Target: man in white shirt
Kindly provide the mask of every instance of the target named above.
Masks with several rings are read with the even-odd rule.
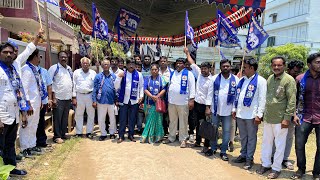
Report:
[[[119,59],[120,58],[113,56],[115,57],[111,57],[111,64],[110,73],[112,73],[116,75],[116,76],[120,75],[118,74],[124,71],[122,70],[118,67]]]
[[[54,130],[54,136],[53,138],[54,142],[59,143],[59,144],[64,142],[63,139],[66,139],[66,135],[67,129],[68,117],[73,93],[73,76],[71,67],[67,65],[68,61],[68,54],[64,51],[59,51],[58,56],[59,62],[56,64],[51,66],[48,71],[53,81],[52,88],[53,108]]]
[[[193,111],[195,120],[196,134],[196,141],[194,144],[195,147],[201,147],[201,136],[197,133],[199,133],[200,120],[206,120],[206,116],[210,116],[211,112],[210,108],[212,101],[212,97],[209,92],[209,87],[212,82],[212,77],[210,73],[211,69],[211,64],[208,62],[203,62],[200,67],[202,68],[200,68],[196,65],[190,54],[187,47],[186,49],[185,47],[184,52],[186,53],[188,62],[191,64],[190,67],[193,71],[195,76],[197,77],[196,88],[195,103]],[[206,153],[210,144],[209,140],[205,139],[204,147],[202,151],[204,153]]]
[[[166,56],[161,56],[159,60],[159,67],[160,65],[159,74],[163,77],[164,77],[165,82],[169,82],[171,73],[174,71],[173,69],[168,66],[168,60]],[[168,124],[169,118],[168,113],[164,113],[163,116],[163,126],[165,135],[167,135],[169,133],[168,128],[169,125]],[[168,100],[167,97],[167,91],[166,94],[165,98],[166,104]]]
[[[119,90],[119,95],[118,100],[120,108],[119,111],[120,126],[119,129],[119,138],[117,142],[120,143],[124,140],[124,136],[127,123],[128,121],[128,130],[129,128],[128,137],[129,140],[135,142],[134,135],[134,130],[135,120],[137,116],[139,104],[142,102],[144,93],[144,80],[142,74],[135,69],[135,61],[132,59],[126,59],[126,69],[123,73],[119,73],[115,81],[114,85],[116,90]]]
[[[241,163],[245,162],[243,168],[247,170],[252,168],[253,164],[253,160],[256,147],[258,126],[261,122],[265,108],[266,100],[266,89],[267,84],[266,80],[262,77],[256,72],[258,68],[258,64],[257,60],[253,59],[245,60],[244,59],[243,72],[244,77],[240,81],[237,87],[237,99],[234,105],[234,109],[232,111],[232,115],[234,119],[236,119],[239,130],[241,142],[241,155],[236,159],[232,162]],[[259,121],[255,121],[256,118]]]
[[[22,155],[26,157],[30,157],[31,155],[42,151],[40,148],[36,147],[36,134],[39,121],[42,97],[44,100],[48,95],[47,90],[41,75],[39,71],[38,65],[40,64],[39,50],[37,48],[28,58],[26,64],[22,68],[22,73],[23,81],[22,81],[27,99],[30,99],[31,109],[33,109],[33,114],[26,117],[28,121],[28,126],[24,127],[25,128],[20,128],[19,134],[20,138],[20,148],[22,152]]]
[[[231,64],[230,60],[225,59],[220,61],[220,65],[221,73],[213,76],[212,81],[209,88],[210,96],[212,96],[212,103],[211,107],[212,113],[212,123],[218,127],[221,121],[222,123],[222,142],[220,156],[222,160],[227,161],[229,160],[226,153],[230,139],[232,119],[231,115],[233,104],[236,98],[236,89],[238,78],[231,73]],[[211,142],[211,149],[207,151],[206,156],[211,156],[216,153],[217,147],[217,139]]]
[[[86,109],[87,117],[86,136],[89,138],[93,138],[92,134],[94,126],[95,110],[92,106],[92,100],[93,82],[96,75],[96,72],[90,69],[89,68],[89,67],[91,63],[90,59],[86,57],[82,57],[80,61],[81,63],[81,68],[74,71],[73,76],[73,92],[72,103],[76,108],[75,112],[76,130],[76,136],[81,137],[82,137],[83,131],[84,112]]]
[[[176,61],[176,70],[171,74],[170,81],[168,93],[168,101],[169,103],[168,108],[170,121],[169,128],[169,134],[168,139],[163,142],[165,144],[173,142],[176,140],[176,136],[178,121],[179,119],[179,141],[181,142],[180,147],[185,149],[186,145],[186,140],[188,136],[188,120],[189,110],[192,110],[194,106],[195,90],[195,79],[193,74],[185,68],[185,58],[178,58]]]
[[[16,92],[20,92],[23,96],[23,88],[19,74],[15,70],[12,64],[14,61],[14,48],[9,42],[0,44],[0,155],[3,159],[4,165],[11,165],[16,166],[16,160],[15,143],[17,135],[18,125],[20,117],[19,111],[26,106],[19,106],[21,105],[18,100],[19,99],[16,95]],[[23,170],[19,170],[15,168],[15,169],[10,172],[11,175],[25,175],[28,173]],[[26,125],[26,114],[24,110],[21,121],[25,121],[24,125]],[[24,97],[24,104],[26,100]],[[13,75],[16,74],[16,76]]]

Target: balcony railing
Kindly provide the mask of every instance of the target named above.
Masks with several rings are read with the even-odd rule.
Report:
[[[0,8],[7,8],[20,9],[24,9],[24,0],[0,0]]]

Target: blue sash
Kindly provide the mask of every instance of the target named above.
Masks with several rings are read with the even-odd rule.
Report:
[[[11,65],[11,69],[5,64],[1,61],[0,60],[0,65],[1,67],[5,72],[8,77],[11,84],[13,88],[17,101],[19,105],[19,109],[22,111],[28,111],[30,108],[29,104],[27,102],[25,92],[23,88],[22,82],[19,76],[19,75],[13,65]]]
[[[307,78],[310,74],[310,70],[307,70],[302,79],[300,80],[299,85],[299,91],[297,99],[298,98],[297,108],[296,111],[298,113],[296,113],[300,120],[300,123],[302,123],[304,118],[305,106],[304,98],[306,89]]]
[[[186,69],[184,69],[183,68],[181,77],[180,90],[180,94],[187,94],[188,80],[188,72],[190,72]],[[174,71],[172,71],[170,75],[170,82],[174,73]]]
[[[229,87],[227,101],[227,105],[233,104],[235,99],[236,93],[236,81],[235,76],[231,74],[231,77],[229,81]],[[221,77],[221,72],[215,80],[214,83],[214,101],[213,99],[214,105],[214,116],[218,115],[217,114],[218,99],[220,87]]]
[[[137,70],[134,70],[132,74],[131,88],[130,97],[131,100],[137,100],[138,94],[139,77],[139,74]],[[119,95],[119,99],[118,99],[120,103],[123,103],[124,99],[125,89],[126,83],[126,79],[127,71],[124,72],[124,77],[122,78]]]
[[[41,100],[44,100],[47,96],[48,98],[48,94],[46,88],[46,87],[42,78],[40,71],[41,71],[39,67],[39,71],[37,71],[36,67],[31,64],[31,63],[27,61],[26,63],[30,68],[32,70],[36,80],[38,88],[41,98]]]
[[[59,71],[59,66],[57,63],[57,67],[54,73],[53,78],[53,82],[55,77],[58,73]],[[71,70],[72,69],[67,68],[68,71],[71,79],[73,83],[73,74]]]
[[[250,107],[254,96],[257,89],[258,77],[258,73],[255,73],[255,74],[253,78],[248,85],[246,91],[245,96],[243,102],[244,106],[249,107]],[[237,108],[238,106],[238,102],[240,94],[243,84],[245,80],[245,78],[242,78],[239,83],[237,87],[237,95],[235,103],[235,107]]]

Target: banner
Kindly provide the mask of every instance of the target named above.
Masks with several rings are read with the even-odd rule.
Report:
[[[103,19],[101,17],[98,10],[95,5],[96,4],[92,3],[92,8],[93,26],[92,37],[97,38],[104,40],[107,40],[108,38],[108,27],[107,22]]]
[[[249,52],[257,48],[263,44],[264,42],[269,36],[265,30],[260,26],[258,21],[256,20],[254,16],[251,16],[251,21],[250,21],[248,33],[246,41],[246,46]]]
[[[218,39],[220,42],[220,46],[228,48],[236,47],[240,47],[241,49],[240,41],[237,36],[237,31],[233,25],[229,20],[230,19],[226,18],[222,12],[218,10],[218,15],[217,13],[218,20],[217,35]]]
[[[141,17],[136,14],[123,8],[120,8],[119,13],[117,17],[115,26],[118,27],[120,27],[122,30],[127,31],[133,33],[135,32],[141,19],[139,18]]]
[[[194,31],[191,25],[190,24],[188,17],[188,11],[186,11],[185,22],[185,36],[186,36],[188,40],[189,38],[191,42],[194,47],[197,48],[197,45],[194,40]]]

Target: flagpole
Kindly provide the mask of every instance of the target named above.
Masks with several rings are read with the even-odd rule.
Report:
[[[215,67],[215,58],[216,50],[216,46],[214,46],[214,47],[213,51],[214,49],[213,54],[213,59],[211,68],[214,67]],[[213,71],[215,72],[215,68]]]
[[[45,65],[47,69],[48,68],[50,67],[52,62],[51,59],[51,46],[50,41],[49,28],[48,17],[47,4],[45,0],[44,2],[44,10],[45,18],[46,32],[47,50],[47,54],[48,56],[46,58],[45,63],[46,61]],[[41,22],[40,25],[42,25]],[[73,63],[72,64],[73,66]]]
[[[41,17],[39,4],[38,0],[36,0],[37,6],[38,16],[39,18],[40,28],[43,29],[42,26],[42,21]]]
[[[220,45],[220,41],[218,41],[218,49],[219,59],[221,62],[221,58]]]
[[[185,36],[185,41],[184,45],[186,48],[186,42],[187,44],[186,40],[187,42],[186,38],[186,34]]]
[[[242,73],[244,65],[244,61],[246,53],[246,50],[243,48],[244,53],[243,54],[242,62],[241,62],[240,75],[239,73],[240,77],[239,78],[243,77],[242,76]]]
[[[98,57],[98,45],[96,36],[96,32],[94,32],[95,36],[96,49],[95,47],[96,51],[96,62],[99,62]],[[97,68],[98,73],[99,71],[98,66]]]

